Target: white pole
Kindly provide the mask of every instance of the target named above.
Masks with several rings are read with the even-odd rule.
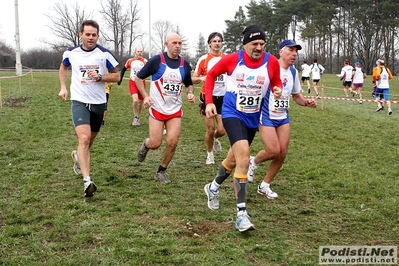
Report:
[[[151,58],[151,52],[152,48],[151,43],[151,0],[149,0],[149,49],[148,54],[149,52],[149,58]]]
[[[20,50],[20,43],[19,26],[18,7],[18,0],[14,0],[15,4],[15,32],[16,50],[16,74],[17,76],[21,76],[22,74],[22,68]]]

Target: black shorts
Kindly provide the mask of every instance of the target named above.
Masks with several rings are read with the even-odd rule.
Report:
[[[221,114],[222,113],[222,109],[223,101],[224,96],[213,96],[213,102],[216,108],[217,112],[217,114]],[[203,114],[201,115],[206,116],[205,109],[206,111],[205,97],[205,93],[204,95],[201,91],[200,95],[199,104],[200,110],[200,114]]]
[[[250,146],[258,130],[258,128],[247,128],[244,122],[237,118],[223,118],[222,121],[230,142],[231,147],[234,143],[240,140],[248,140]]]
[[[310,80],[310,77],[302,77],[301,80],[302,78],[302,82],[306,80]]]
[[[352,81],[343,81],[343,86],[351,87],[352,85]]]
[[[77,101],[71,100],[71,107],[72,119],[75,127],[81,125],[86,124],[91,126],[91,132],[99,132],[101,126],[105,108],[105,103],[101,104],[88,104]]]

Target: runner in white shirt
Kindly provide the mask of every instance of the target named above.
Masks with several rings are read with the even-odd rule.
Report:
[[[297,52],[302,47],[291,40],[285,40],[279,44],[279,52],[280,76],[283,87],[282,95],[278,100],[274,98],[273,94],[268,95],[264,100],[261,110],[261,115],[260,119],[259,130],[265,149],[259,151],[255,158],[251,156],[249,169],[247,175],[248,181],[252,183],[254,176],[254,172],[260,163],[271,159],[264,179],[258,187],[257,193],[270,199],[274,199],[278,197],[277,193],[271,190],[270,184],[279,171],[283,164],[287,153],[290,137],[290,119],[289,115],[290,99],[292,94],[292,98],[298,105],[307,107],[316,108],[317,104],[315,99],[305,99],[301,93],[301,88],[297,70],[293,66],[296,60]]]
[[[361,67],[361,66],[360,62],[356,62],[355,65],[355,69],[353,79],[353,91],[355,91],[359,96],[359,103],[362,104],[362,89],[364,84],[364,80],[367,76],[365,72]]]
[[[311,69],[309,65],[308,66],[307,61],[303,61],[303,64],[301,66],[301,72],[302,90],[305,84],[304,85],[305,80],[307,83],[308,95],[310,92],[310,75]]]
[[[70,89],[71,93],[71,109],[73,122],[78,139],[78,146],[77,151],[72,151],[71,155],[74,162],[74,172],[78,175],[82,175],[84,183],[84,193],[85,197],[92,197],[97,188],[90,178],[90,154],[89,150],[100,130],[106,105],[106,82],[118,82],[120,77],[118,66],[119,63],[109,50],[97,44],[99,37],[99,27],[98,23],[92,20],[85,20],[81,25],[79,36],[82,41],[81,46],[72,47],[63,53],[63,59],[59,69],[60,91],[58,95],[62,100],[66,100],[68,95],[66,84],[68,73],[68,68],[71,67],[72,73]]]
[[[343,81],[343,88],[345,95],[346,98],[348,98],[348,90],[353,93],[352,94],[354,97],[355,95],[355,94],[352,90],[352,78],[354,74],[355,69],[349,64],[349,60],[345,58],[344,63],[344,67],[342,67],[341,72],[342,73],[335,75],[338,77]]]

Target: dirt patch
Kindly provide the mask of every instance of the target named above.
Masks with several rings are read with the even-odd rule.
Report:
[[[31,98],[32,97],[25,97],[15,98],[9,97],[11,98],[5,98],[3,104],[4,107],[15,108],[28,108],[28,106],[24,105],[25,102]]]

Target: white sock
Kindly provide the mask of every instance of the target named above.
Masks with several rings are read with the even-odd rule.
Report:
[[[270,187],[270,184],[264,181],[263,180],[260,186],[260,188],[266,188]]]
[[[220,186],[214,179],[212,183],[211,182],[210,188],[211,192],[217,192],[219,190]]]

